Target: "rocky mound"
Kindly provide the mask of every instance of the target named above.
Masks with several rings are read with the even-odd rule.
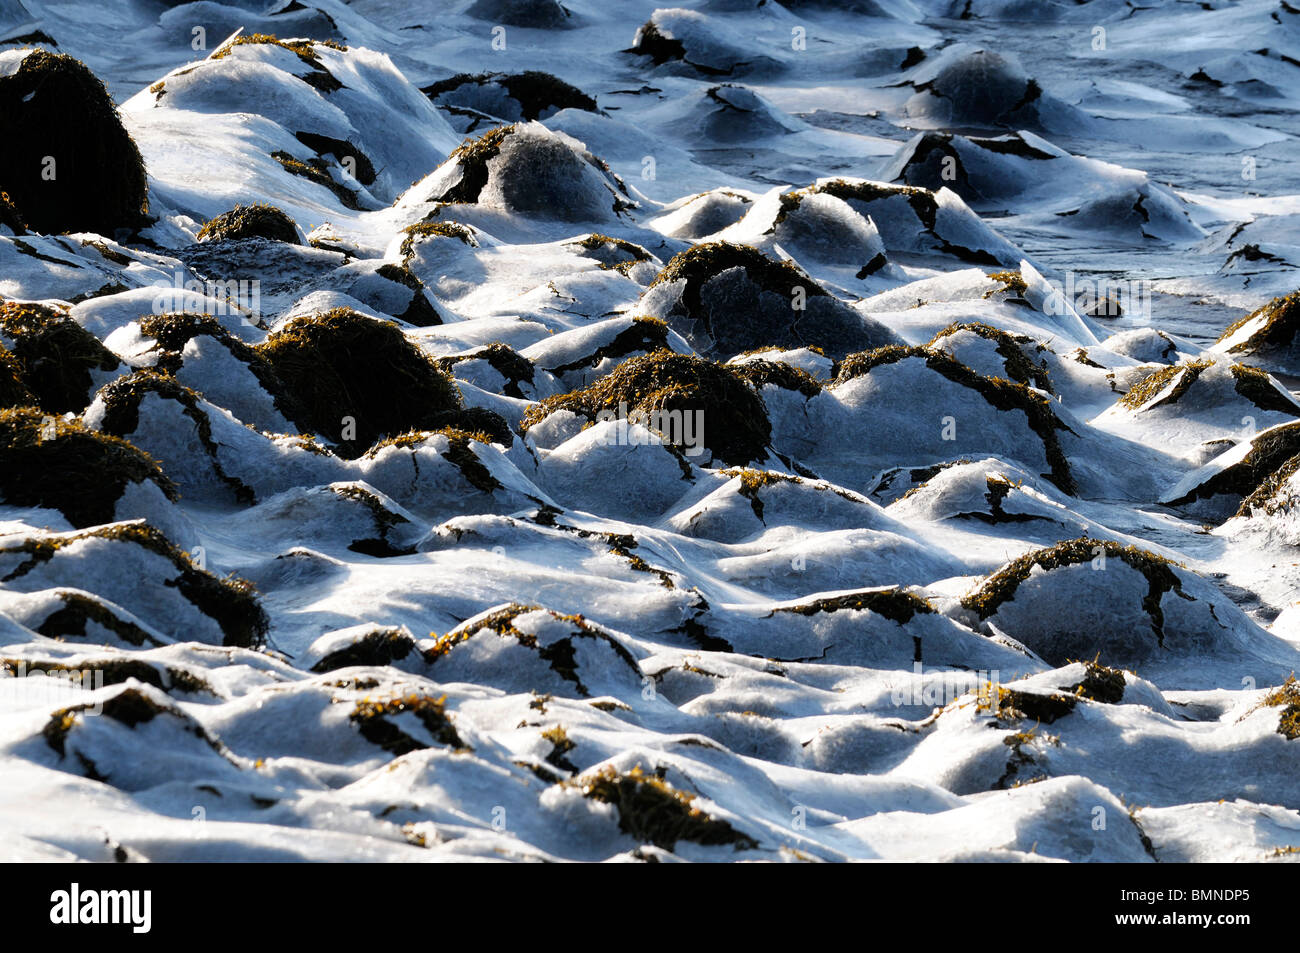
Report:
[[[295,319],[271,335],[256,349],[282,381],[301,412],[300,429],[324,435],[337,444],[342,455],[356,457],[382,437],[399,435],[413,429],[435,429],[448,423],[461,408],[461,400],[449,377],[401,333],[394,323],[374,320],[347,309],[339,309]]]
[[[522,422],[525,431],[558,412],[567,412],[594,422],[604,414],[632,419],[634,413],[641,415],[672,444],[682,444],[688,427],[715,459],[726,464],[740,465],[767,457],[771,428],[762,399],[731,368],[691,356],[662,351],[623,362],[611,373],[583,389],[553,397],[532,406]],[[696,428],[697,415],[702,427]]]
[[[858,349],[883,346],[899,341],[887,328],[858,314],[789,262],[773,260],[752,247],[723,242],[713,242],[694,246],[670,259],[638,304],[644,313],[663,318],[703,353],[730,356],[743,351],[770,346],[787,349],[814,345],[839,356]]]

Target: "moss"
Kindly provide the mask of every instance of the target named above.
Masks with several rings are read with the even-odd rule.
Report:
[[[319,155],[331,155],[341,164],[350,163],[353,167],[352,173],[357,181],[369,187],[375,181],[377,173],[370,158],[352,142],[310,132],[300,131],[294,133],[296,138]]]
[[[1078,347],[1068,355],[1078,363],[1088,367],[1105,370],[1105,366],[1091,359],[1086,349],[1082,347]]]
[[[0,409],[19,406],[36,406],[39,400],[26,386],[23,380],[23,365],[4,345],[0,343]]]
[[[637,353],[652,353],[662,350],[668,350],[669,331],[667,323],[657,318],[635,317],[630,326],[619,332],[610,342],[595,349],[591,354],[569,363],[549,368],[552,374],[560,375],[579,369],[596,367],[604,361],[616,359]]]
[[[175,487],[148,455],[121,439],[92,431],[78,423],[46,415],[33,408],[19,408],[0,411],[0,493],[8,504],[18,506],[43,506],[58,510],[77,528],[113,522],[118,501],[129,484],[150,480],[170,499],[178,499]]]
[[[1025,352],[1026,346],[1042,349],[1027,336],[1012,334],[986,324],[974,322],[953,324],[939,332],[927,343],[926,348],[940,349],[940,341],[960,332],[968,332],[995,343],[998,355],[1002,358],[1008,378],[1016,382],[1037,388],[1051,394],[1055,394],[1046,366],[1030,359]]]
[[[1205,359],[1160,368],[1132,387],[1120,400],[1121,405],[1135,410],[1144,408],[1149,409],[1159,406],[1176,403],[1199,378],[1202,373],[1213,364],[1213,360]],[[1146,405],[1172,384],[1173,388],[1168,395],[1155,404]]]
[[[1057,431],[1073,432],[1056,414],[1051,401],[1020,383],[1000,378],[985,377],[945,353],[921,347],[892,346],[849,355],[837,367],[832,388],[878,368],[911,358],[921,358],[930,369],[953,382],[976,391],[993,407],[1001,411],[1019,410],[1027,417],[1030,427],[1042,442],[1050,471],[1047,478],[1063,492],[1073,495],[1077,489],[1068,460],[1060,443]]]
[[[696,806],[694,797],[674,788],[656,774],[649,774],[638,766],[622,774],[609,767],[570,783],[580,788],[584,797],[614,806],[618,812],[620,830],[638,840],[671,851],[680,840],[707,846],[731,845],[737,850],[757,849],[758,844],[754,839],[734,829],[728,822],[712,817]]]
[[[686,53],[682,40],[664,35],[652,19],[648,21],[639,28],[634,45],[629,51],[641,55],[649,56],[657,67],[668,61],[680,61],[685,59]]]
[[[750,501],[753,512],[759,520],[763,520],[764,505],[759,493],[764,487],[784,482],[798,484],[802,482],[800,478],[775,471],[768,471],[743,468],[722,471],[727,477],[740,479],[739,494]]]
[[[136,624],[118,616],[97,598],[75,591],[58,591],[57,595],[63,605],[44,619],[36,629],[41,635],[58,640],[63,640],[69,637],[86,638],[88,623],[94,623],[110,631],[118,638],[132,645],[161,644]]]
[[[462,408],[459,394],[450,378],[391,322],[374,320],[342,307],[325,312],[299,317],[271,335],[255,350],[268,361],[302,411],[296,422],[301,430],[324,434],[338,444],[342,455],[357,457],[381,437],[441,426],[440,416]],[[356,429],[355,439],[343,440],[344,417],[353,417]]]
[[[388,666],[407,657],[415,647],[415,641],[404,628],[375,628],[340,649],[332,651],[312,666],[312,671],[321,673],[359,666]]]
[[[519,103],[521,119],[529,121],[543,118],[543,113],[571,108],[592,112],[597,112],[596,101],[576,87],[549,73],[530,70],[513,74],[497,73],[459,74],[421,88],[423,93],[436,102],[445,94],[470,84],[479,86],[494,84],[504,89],[508,96]]]
[[[526,430],[557,410],[568,410],[594,421],[601,411],[617,412],[620,406],[646,414],[658,411],[702,412],[705,424],[701,438],[714,457],[728,464],[741,465],[766,456],[771,437],[771,426],[763,401],[734,370],[724,365],[664,350],[627,360],[604,377],[585,388],[532,404],[520,426]]]
[[[118,358],[62,310],[40,304],[6,301],[0,304],[0,335],[9,341],[12,354],[21,368],[22,383],[34,394],[40,407],[50,413],[80,412],[86,405],[94,386],[92,371],[116,372],[120,365]]]
[[[447,459],[457,466],[470,484],[481,492],[490,494],[496,490],[502,489],[502,485],[479,459],[470,446],[472,440],[478,439],[482,442],[489,442],[481,439],[482,435],[476,435],[449,428],[439,431],[448,439]]]
[[[822,391],[822,385],[806,371],[783,362],[759,359],[728,365],[735,373],[760,390],[763,386],[771,385],[798,392],[808,398],[814,397]]]
[[[936,610],[927,600],[911,592],[896,587],[884,589],[868,590],[838,596],[821,598],[795,606],[778,607],[775,611],[799,614],[805,616],[812,616],[819,612],[829,613],[842,610],[867,611],[880,615],[901,625],[908,624],[916,614],[933,614]]]
[[[1235,322],[1226,329],[1216,343],[1224,342],[1249,323],[1262,318],[1262,326],[1246,339],[1229,349],[1230,353],[1248,353],[1260,350],[1283,349],[1291,347],[1300,326],[1300,290],[1284,296],[1279,297]]]
[[[1276,731],[1289,740],[1300,738],[1300,685],[1293,674],[1287,678],[1283,685],[1268,694],[1257,707],[1282,707]]]
[[[1291,498],[1282,494],[1282,488],[1292,476],[1300,470],[1300,452],[1291,457],[1262,481],[1249,495],[1244,498],[1234,515],[1238,517],[1248,517],[1259,514],[1273,515],[1291,508]]]
[[[985,292],[984,298],[991,298],[997,294],[1002,294],[1011,299],[1023,300],[1028,288],[1025,280],[1019,271],[1006,270],[991,273],[986,277],[1000,285]]]
[[[135,229],[148,224],[147,178],[140,152],[127,132],[103,83],[81,62],[69,56],[37,50],[27,55],[15,73],[0,78],[0,127],[6,131],[6,147],[0,154],[0,181],[27,228],[46,234],[80,231],[111,235],[118,229]],[[55,159],[55,177],[48,179],[46,157]]]
[[[14,235],[25,235],[26,231],[21,215],[7,192],[0,191],[0,225],[7,226]]]
[[[1300,409],[1293,400],[1279,390],[1272,376],[1257,368],[1235,363],[1230,367],[1236,392],[1262,410],[1276,412],[1294,416],[1300,416]]]
[[[1106,704],[1117,704],[1122,701],[1126,687],[1126,681],[1123,671],[1105,666],[1094,661],[1085,663],[1085,677],[1070,690],[1078,697]]]
[[[455,647],[486,628],[502,637],[512,638],[521,645],[537,652],[556,674],[575,685],[577,691],[583,698],[591,695],[578,674],[573,638],[584,638],[603,642],[635,673],[639,675],[640,669],[636,661],[623,645],[589,623],[580,615],[562,615],[535,605],[512,603],[481,619],[471,628],[463,627],[438,638],[433,646],[424,653],[425,660],[432,664],[449,654]],[[535,635],[518,630],[514,624],[515,620],[525,615],[539,611],[548,613],[554,618],[569,625],[573,631],[570,636],[558,639],[546,646],[540,646]]]
[[[997,718],[1028,718],[1043,724],[1050,724],[1073,711],[1079,699],[1074,695],[1052,694],[1040,694],[1009,689],[999,685],[996,707]]]
[[[125,267],[135,263],[138,259],[112,248],[104,242],[91,239],[82,239],[80,245],[84,248],[93,248],[106,260]]]
[[[850,203],[855,201],[869,203],[898,196],[903,198],[928,232],[939,242],[938,250],[970,263],[996,267],[1001,263],[995,257],[986,251],[955,245],[940,237],[934,232],[939,207],[934,193],[926,189],[909,186],[870,182],[849,182],[840,178],[813,186],[814,191],[830,195]]]
[[[486,185],[489,177],[488,162],[498,155],[504,139],[515,131],[515,125],[511,124],[493,129],[476,138],[468,138],[450,154],[449,160],[456,160],[461,167],[462,175],[459,181],[441,193],[429,198],[449,204],[471,204],[476,203],[482,190]]]
[[[445,711],[445,695],[438,698],[416,694],[385,700],[365,699],[357,703],[349,717],[365,739],[398,757],[427,747],[393,724],[390,718],[408,712],[414,714],[434,739],[439,743],[458,750],[468,750]]]
[[[110,281],[96,289],[76,295],[69,299],[70,304],[75,305],[87,301],[120,293],[129,290],[127,285],[118,281]]]
[[[182,354],[187,344],[196,337],[207,336],[217,341],[234,357],[245,365],[272,399],[276,407],[285,418],[291,420],[300,415],[300,410],[273,368],[262,355],[251,346],[233,335],[214,316],[195,313],[168,313],[159,315],[150,314],[141,317],[138,322],[142,336],[153,339],[156,343],[154,350],[162,351],[153,368],[165,374],[174,375],[183,365]]]
[[[735,268],[743,269],[750,281],[761,290],[778,296],[788,301],[793,300],[798,287],[806,298],[829,297],[828,293],[815,281],[789,262],[774,260],[753,247],[720,241],[697,244],[673,256],[651,283],[650,288],[677,281],[684,281],[680,306],[687,318],[698,323],[714,340],[722,330],[714,326],[712,309],[704,304],[701,297],[705,284],[718,275]]]
[[[981,620],[994,615],[1004,603],[1014,599],[1016,591],[1036,567],[1048,571],[1058,568],[1089,563],[1102,551],[1108,559],[1118,559],[1142,574],[1148,582],[1148,592],[1141,603],[1150,618],[1152,630],[1160,646],[1164,641],[1164,619],[1161,603],[1164,594],[1171,591],[1183,596],[1182,586],[1171,562],[1163,557],[1132,545],[1126,546],[1111,540],[1100,540],[1085,536],[1029,553],[1012,561],[989,577],[975,590],[962,599],[961,606],[976,613]]]
[[[276,150],[269,155],[281,165],[284,170],[293,175],[304,178],[328,189],[345,208],[358,211],[362,209],[355,191],[348,188],[330,175],[328,164],[316,157],[303,162],[284,150]]]
[[[220,459],[219,447],[213,436],[209,417],[199,404],[200,396],[171,377],[146,369],[118,378],[101,389],[98,396],[105,409],[101,427],[102,431],[115,437],[126,438],[139,428],[139,408],[144,399],[151,394],[177,403],[181,406],[183,415],[192,422],[199,440],[209,458],[214,473],[230,490],[236,501],[249,505],[257,501],[253,489],[234,476],[226,473]]]
[[[443,320],[426,296],[424,283],[412,273],[405,263],[401,264],[385,263],[375,271],[379,276],[404,286],[413,292],[411,302],[403,313],[394,316],[399,319],[418,327],[441,325]]]
[[[418,239],[444,237],[457,239],[469,247],[478,247],[478,243],[469,227],[457,222],[422,221],[403,229],[405,236],[399,248],[404,264],[409,264],[414,254],[414,248]]]
[[[1024,749],[1037,739],[1037,730],[1017,731],[1003,738],[1003,743],[1012,750],[1003,775],[992,785],[995,790],[1015,788],[1040,781],[1045,779],[1045,775],[1040,774],[1026,778],[1019,778],[1021,770],[1035,763],[1032,755]],[[1012,711],[1013,716],[1020,713]]]
[[[269,628],[269,620],[259,604],[254,587],[246,581],[235,577],[220,578],[205,570],[198,568],[158,530],[141,520],[92,528],[76,533],[37,537],[23,537],[10,546],[0,540],[0,552],[23,552],[29,557],[0,581],[7,582],[19,578],[53,557],[61,549],[79,541],[95,538],[136,545],[169,561],[178,572],[178,576],[164,583],[176,589],[196,608],[217,622],[224,634],[223,645],[239,647],[253,647],[261,645]]]
[[[279,208],[265,203],[256,203],[252,205],[240,205],[211,219],[199,231],[197,237],[199,242],[212,241],[241,240],[260,238],[296,245],[300,244],[297,228],[293,220]]]
[[[672,579],[671,574],[666,571],[653,567],[643,559],[631,551],[638,546],[637,540],[630,534],[621,534],[607,533],[603,536],[609,544],[611,553],[627,560],[634,571],[643,572],[657,576],[662,586],[669,589],[675,588],[675,584]]]
[[[301,79],[322,93],[328,93],[343,88],[343,84],[324,67],[315,50],[315,46],[322,46],[341,51],[346,51],[347,47],[331,40],[311,40],[307,39],[282,41],[273,35],[253,33],[239,36],[209,56],[212,61],[228,57],[234,48],[244,45],[274,45],[293,52],[305,64],[312,69]]]
[[[975,519],[990,525],[998,525],[1006,523],[1018,523],[1046,519],[1047,517],[1022,513],[1007,513],[1003,508],[1003,504],[1009,494],[1021,484],[1012,482],[998,475],[988,475],[986,479],[986,490],[985,497],[990,509],[987,513],[979,511],[965,512],[957,514],[957,518]],[[908,491],[902,498],[906,498],[923,487],[917,486]]]
[[[550,743],[552,747],[545,760],[550,766],[575,775],[579,769],[565,756],[570,752],[575,749],[576,745],[569,737],[567,732],[563,725],[556,725],[542,732],[542,738]]]
[[[646,249],[632,242],[598,233],[593,233],[569,244],[576,245],[586,253],[585,257],[595,259],[603,270],[616,270],[627,276],[631,267],[640,262],[650,261],[652,257]]]
[[[331,491],[340,498],[361,504],[368,509],[373,520],[377,537],[355,540],[348,546],[349,550],[381,558],[413,554],[415,550],[410,547],[397,548],[392,545],[388,535],[397,527],[408,524],[409,520],[387,508],[376,494],[362,486],[356,485],[330,486]]]
[[[437,362],[438,366],[449,374],[453,373],[454,366],[458,363],[471,360],[484,360],[506,380],[502,391],[505,395],[519,399],[527,399],[520,387],[521,383],[533,384],[535,375],[535,367],[532,361],[522,356],[512,348],[502,342],[496,341],[475,349],[470,353],[441,358]]]
[[[1220,494],[1252,498],[1257,490],[1261,493],[1271,495],[1272,489],[1263,489],[1264,485],[1300,451],[1300,422],[1274,427],[1251,440],[1251,448],[1241,460],[1216,473],[1181,497],[1169,503],[1173,506],[1181,506],[1200,499],[1207,499]],[[1285,478],[1270,483],[1270,487],[1279,487]],[[1261,505],[1266,500],[1256,499],[1253,505]]]

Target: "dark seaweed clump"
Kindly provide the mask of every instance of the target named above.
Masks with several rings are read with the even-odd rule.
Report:
[[[734,466],[765,458],[771,438],[771,426],[763,400],[732,368],[689,355],[677,354],[667,350],[626,360],[611,373],[580,390],[552,397],[531,406],[521,425],[525,430],[557,410],[569,410],[593,421],[601,411],[616,412],[624,404],[629,415],[635,410],[648,415],[658,411],[703,412],[703,443],[718,460]]]
[[[262,203],[250,205],[240,205],[215,217],[204,225],[197,235],[199,242],[261,238],[295,245],[300,244],[296,225],[290,217],[277,207]]]
[[[758,844],[754,839],[736,830],[727,821],[715,818],[696,806],[694,797],[673,787],[657,774],[647,773],[638,766],[622,774],[610,767],[572,783],[580,787],[585,797],[614,806],[618,812],[620,830],[638,840],[671,851],[679,840],[707,846],[729,845],[738,850],[758,848]]]
[[[5,147],[0,152],[0,185],[24,224],[33,231],[50,234],[81,231],[112,235],[119,229],[134,229],[148,225],[147,175],[140,152],[123,125],[106,87],[84,64],[72,57],[36,49],[23,60],[16,73],[0,78],[0,126],[5,132]]]
[[[450,377],[404,335],[395,323],[373,319],[343,307],[326,312],[296,318],[256,348],[277,374],[301,410],[302,419],[295,421],[303,431],[322,434],[338,444],[341,456],[358,457],[382,437],[392,437],[414,430],[433,430],[450,423],[448,415],[461,410],[461,398]],[[356,426],[350,437],[349,425]]]
[[[8,339],[22,386],[35,396],[37,405],[49,413],[79,412],[84,409],[94,388],[92,370],[115,371],[121,366],[118,358],[97,339],[62,311],[46,305],[8,301],[0,304],[0,338]]]
[[[178,499],[175,487],[148,455],[121,439],[87,429],[80,424],[45,414],[35,408],[0,409],[0,494],[9,505],[50,507],[59,511],[77,528],[113,522],[117,503],[128,484],[152,480],[169,499]]]

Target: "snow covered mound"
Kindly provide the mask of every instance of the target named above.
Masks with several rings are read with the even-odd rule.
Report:
[[[1260,860],[1293,853],[1300,806],[1294,759],[1300,743],[1300,399],[1300,291],[1294,11],[1273,1],[1193,4],[995,0],[622,0],[171,2],[124,0],[96,12],[70,0],[0,1],[0,367],[0,830],[11,859],[273,860]]]

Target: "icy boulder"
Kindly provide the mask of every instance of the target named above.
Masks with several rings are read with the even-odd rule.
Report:
[[[825,466],[833,476],[855,459],[856,465],[841,478],[849,487],[862,485],[862,462],[920,465],[967,456],[994,454],[1022,464],[1067,493],[1075,493],[1076,484],[1066,446],[1080,437],[1061,414],[1055,401],[1023,384],[979,374],[946,353],[919,347],[891,347],[852,355],[840,363],[832,386],[809,401],[807,434],[778,435],[778,445],[820,471]],[[926,394],[926,400],[918,405],[916,394]]]
[[[880,174],[880,178],[934,190],[946,187],[977,208],[999,210],[1012,208],[1038,226],[1056,232],[1062,229],[1087,233],[1102,231],[1135,239],[1177,242],[1201,239],[1204,233],[1191,218],[1188,203],[1171,189],[1153,182],[1147,173],[1075,155],[1026,130],[1021,130],[990,138],[939,132],[920,132],[897,152]]]
[[[456,136],[434,105],[395,68],[386,55],[362,48],[350,48],[331,40],[281,39],[265,34],[244,34],[205,59],[176,69],[122,107],[145,152],[174,183],[203,169],[232,199],[236,195],[227,165],[234,160],[256,184],[253,196],[303,208],[287,178],[275,183],[280,171],[322,187],[309,193],[315,202],[368,207],[387,203],[446,156]],[[186,134],[208,144],[181,156],[166,148],[168,140]],[[240,114],[256,114],[253,126],[225,123]],[[250,138],[232,150],[226,133]],[[198,204],[198,196],[176,193],[168,198]],[[244,147],[255,144],[262,157],[251,157]]]
[[[1014,57],[958,44],[924,63],[914,71],[910,81],[916,91],[905,107],[910,116],[944,126],[1004,127],[1021,128],[1060,127],[1072,120],[1083,123],[1085,118],[1075,110],[1046,93],[1037,82],[1026,73]]]
[[[565,221],[610,222],[635,205],[622,181],[578,141],[534,122],[500,127],[465,143],[454,151],[446,163],[412,189],[414,194],[429,202],[477,204],[502,211]]]
[[[213,404],[172,377],[152,370],[142,370],[115,380],[100,391],[83,416],[86,426],[103,434],[129,441],[159,459],[166,460],[178,486],[187,497],[217,504],[254,503],[259,498],[301,482],[313,484],[341,479],[341,461],[310,439],[291,437],[273,438],[240,422],[229,412]]]
[[[1215,343],[1214,350],[1234,356],[1250,358],[1251,363],[1272,371],[1293,374],[1300,372],[1300,344],[1295,337],[1300,325],[1300,292],[1294,292],[1283,297],[1279,297],[1247,315],[1226,329]]]
[[[1209,442],[1238,439],[1245,428],[1249,433],[1292,421],[1300,415],[1300,403],[1270,375],[1254,367],[1209,358],[1161,367],[1130,388],[1113,407],[1094,421],[1098,426],[1131,433],[1181,449],[1189,449],[1196,441]]]
[[[33,397],[31,403],[50,413],[80,412],[98,387],[115,377],[121,368],[121,361],[89,332],[74,321],[63,308],[40,304],[8,301],[0,305],[0,344],[11,357],[13,371],[21,384]]]
[[[554,29],[575,26],[572,13],[558,0],[477,0],[465,11],[471,16],[484,21],[534,29]]]
[[[751,246],[774,258],[792,256],[803,267],[830,274],[841,280],[856,279],[895,284],[904,280],[899,270],[890,266],[883,242],[874,223],[841,199],[811,188],[791,191],[773,190],[752,204],[743,219],[715,235],[716,240]]]
[[[1225,519],[1258,490],[1294,456],[1300,452],[1300,423],[1288,423],[1272,427],[1237,443],[1207,463],[1185,476],[1162,496],[1161,502],[1173,506],[1186,507],[1199,515]]]
[[[856,313],[789,262],[773,260],[753,247],[723,242],[712,242],[695,246],[673,257],[642,297],[639,307],[642,312],[664,319],[703,353],[729,356],[745,350],[771,346],[786,348],[815,345],[835,355],[898,342],[898,338],[882,324]]]
[[[549,73],[538,71],[527,71],[520,73],[502,73],[458,74],[425,87],[421,90],[437,105],[450,109],[454,119],[467,112],[471,123],[478,123],[486,116],[508,122],[543,120],[564,109],[577,109],[590,112],[597,112],[596,101],[576,87]]]
[[[547,337],[524,349],[521,356],[560,380],[571,389],[581,388],[604,376],[625,360],[663,350],[689,355],[692,349],[687,341],[660,319],[644,317],[615,317]]]
[[[735,190],[716,189],[711,191],[685,197],[671,204],[661,216],[650,222],[651,226],[665,234],[677,238],[694,241],[713,235],[734,224],[744,217],[754,202],[753,197]]]
[[[599,624],[539,607],[512,603],[482,612],[436,640],[426,653],[432,664],[432,675],[441,682],[471,682],[511,692],[543,691],[567,698],[608,697],[630,700],[640,695],[642,678],[637,656],[624,636]]]
[[[692,453],[692,457],[707,466],[710,459],[729,464],[743,464],[768,457],[771,426],[763,400],[729,367],[688,355],[660,351],[649,355],[631,358],[589,386],[533,405],[522,423],[526,432],[546,424],[549,418],[562,414],[581,428],[583,422],[622,420],[644,424],[664,435],[669,442]]]
[[[858,179],[821,179],[806,191],[834,196],[875,223],[888,255],[951,256],[963,261],[984,265],[1018,264],[1024,257],[1020,251],[986,224],[951,190],[943,188],[933,192],[926,189]]]
[[[134,369],[152,368],[174,377],[178,383],[204,396],[208,401],[227,410],[240,421],[274,433],[295,433],[291,420],[302,414],[281,380],[261,353],[229,332],[211,315],[183,313],[148,315],[109,334],[106,344]]]
[[[1074,660],[1100,658],[1103,663],[1140,670],[1166,688],[1240,688],[1242,674],[1249,671],[1262,681],[1283,679],[1300,660],[1300,652],[1261,629],[1208,581],[1156,554],[1110,541],[1084,537],[1028,554],[1004,566],[962,599],[962,608],[977,617],[980,625],[1018,640],[1054,666]]]
[[[733,32],[728,24],[724,25],[701,12],[677,8],[655,10],[647,21],[637,30],[629,52],[647,57],[656,66],[670,64],[679,69],[706,75],[734,75],[739,71],[760,65],[771,68],[776,62],[772,58],[755,52],[742,36]]]

